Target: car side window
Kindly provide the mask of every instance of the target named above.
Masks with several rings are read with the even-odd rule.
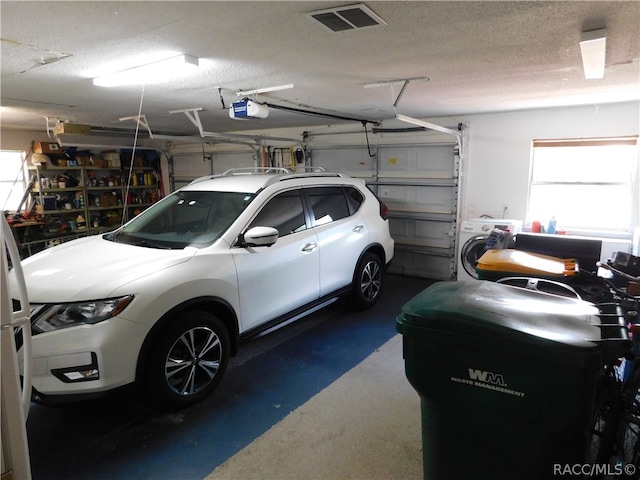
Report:
[[[282,193],[269,200],[250,224],[249,228],[256,226],[265,226],[272,227],[277,229],[281,237],[307,229],[302,201],[299,190],[295,190]]]
[[[315,221],[315,225],[322,225],[347,217],[351,214],[347,200],[343,191],[342,187],[316,187],[305,190],[306,197],[312,212]]]
[[[360,207],[364,200],[364,196],[357,188],[349,186],[345,188],[345,192],[347,196],[347,200],[349,205],[350,214],[355,213]]]

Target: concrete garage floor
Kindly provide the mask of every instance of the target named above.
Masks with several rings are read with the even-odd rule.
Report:
[[[423,475],[422,465],[420,401],[418,397],[403,376],[402,337],[398,334],[362,362],[290,414],[244,449],[239,452],[209,475],[205,480],[234,479],[256,480],[271,479],[421,479]]]
[[[57,408],[32,405],[27,424],[34,480],[57,479],[152,479],[156,480],[227,479],[421,479],[422,472],[420,401],[405,377],[401,336],[395,332],[395,319],[403,304],[433,282],[428,280],[387,274],[384,294],[377,306],[364,312],[349,311],[341,305],[335,305],[246,345],[232,363],[218,389],[198,405],[175,413],[157,413],[129,398],[118,396]]]

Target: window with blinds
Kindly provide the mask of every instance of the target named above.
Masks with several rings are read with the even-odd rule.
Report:
[[[556,219],[558,229],[629,232],[638,224],[639,201],[638,186],[638,137],[619,137],[566,140],[534,140],[527,217],[527,222],[539,221],[545,226],[552,217]]]

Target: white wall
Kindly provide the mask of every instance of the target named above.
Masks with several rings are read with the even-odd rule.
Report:
[[[480,216],[484,214],[499,218],[503,217],[503,206],[509,205],[505,218],[524,219],[526,214],[531,148],[531,140],[536,139],[553,139],[610,136],[639,135],[640,131],[640,102],[623,103],[539,110],[470,116],[466,119],[469,123],[469,138],[464,180],[465,203],[462,209],[463,219]]]
[[[29,152],[32,142],[45,141],[50,141],[50,140],[45,131],[39,132],[25,131],[5,130],[0,128],[0,149],[5,150],[12,150]]]

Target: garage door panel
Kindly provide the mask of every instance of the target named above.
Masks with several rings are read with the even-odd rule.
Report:
[[[396,184],[392,185],[381,183],[385,180],[379,180],[378,193],[381,200],[393,211],[408,212],[422,212],[426,213],[451,214],[455,213],[456,197],[456,190],[450,186]]]
[[[364,148],[328,148],[324,149],[314,149],[312,152],[312,163],[314,167],[323,167],[329,171],[344,173],[353,177],[364,178],[370,178],[374,176],[374,157],[371,157],[368,150]]]
[[[252,151],[245,153],[239,153],[217,154],[213,156],[213,170],[214,174],[221,174],[230,169],[235,168],[244,168],[256,166],[255,156]]]
[[[402,246],[397,246],[394,253],[394,259],[389,269],[389,273],[399,274],[439,280],[451,280],[452,274],[450,263],[450,258],[447,256],[441,256],[429,251],[424,251],[412,250]]]
[[[365,178],[369,186],[390,209],[390,230],[396,246],[391,271],[402,274],[441,280],[451,279],[455,268],[455,233],[458,199],[458,163],[455,151],[455,143],[447,144],[402,145],[377,147],[376,158],[369,157],[369,149],[356,147],[328,147],[312,150],[312,164],[355,177]]]
[[[443,254],[448,254],[454,247],[454,237],[452,234],[450,223],[434,220],[390,217],[390,230],[395,242],[401,245],[422,246],[432,248],[443,249]]]
[[[170,159],[170,179],[172,191],[186,185],[199,177],[223,173],[232,168],[254,167],[256,165],[254,152],[209,153],[190,153],[181,151],[180,146],[174,146],[172,152],[172,156]],[[187,147],[192,148],[189,144]]]
[[[458,163],[454,151],[456,145],[452,144],[382,147],[378,151],[379,165],[377,180],[377,192],[380,198],[390,209],[390,227],[396,246],[392,270],[398,273],[441,280],[448,280],[452,277],[455,267],[455,230],[458,200]]]
[[[192,155],[174,154],[173,159],[174,175],[181,177],[186,177],[197,178],[206,175],[212,174],[211,161],[203,158],[201,154],[199,155],[192,154]]]
[[[400,147],[396,148],[390,147],[381,148],[379,154],[379,176],[418,178],[452,178],[456,175],[454,171],[455,167],[452,161],[453,144],[447,145],[440,146],[418,147],[411,148],[405,147]]]

